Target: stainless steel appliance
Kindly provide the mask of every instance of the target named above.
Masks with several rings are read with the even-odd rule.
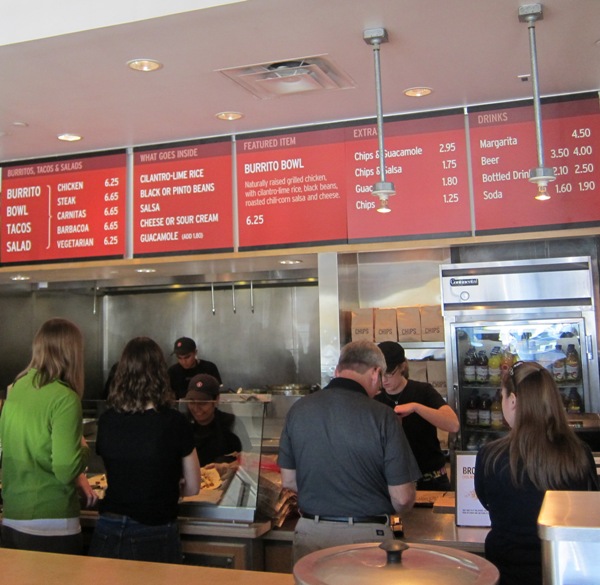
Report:
[[[600,492],[547,491],[538,519],[538,531],[542,544],[542,555],[544,583],[548,585],[592,585],[599,582],[600,568]]]
[[[457,410],[461,423],[457,448],[475,450],[488,440],[496,437],[506,430],[498,403],[493,403],[500,385],[500,374],[518,360],[535,360],[551,371],[564,398],[566,408],[576,417],[585,412],[597,412],[600,402],[594,291],[591,258],[587,257],[571,257],[505,262],[449,264],[440,266],[442,305],[445,327],[446,362],[450,402]]]

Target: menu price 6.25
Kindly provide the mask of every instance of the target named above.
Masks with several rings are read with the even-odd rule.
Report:
[[[245,221],[246,225],[251,226],[258,225],[262,225],[265,223],[264,216],[263,214],[257,214],[259,215],[255,215],[247,216]]]

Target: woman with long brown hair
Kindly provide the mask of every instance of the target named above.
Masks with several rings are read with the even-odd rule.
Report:
[[[480,501],[490,514],[491,528],[485,543],[486,558],[496,565],[500,571],[501,585],[542,585],[541,545],[537,532],[537,519],[546,490],[572,490],[579,491],[598,490],[598,479],[592,453],[569,426],[560,393],[550,372],[536,362],[518,362],[502,376],[502,408],[505,419],[511,429],[506,436],[485,445],[477,454],[475,473],[475,490]]]
[[[83,337],[78,327],[67,319],[55,318],[45,322],[35,335],[32,346],[32,358],[25,370],[18,375],[7,396],[0,419],[0,441],[2,449],[3,495],[2,547],[75,554],[82,552],[79,495],[91,506],[97,499],[84,474],[87,452],[87,446],[82,436],[83,354]]]
[[[170,406],[171,394],[166,362],[162,351],[155,341],[147,337],[136,337],[128,342],[123,351],[110,387],[107,403],[109,409],[102,414],[98,422],[96,450],[103,460],[106,468],[107,488],[105,497],[100,503],[100,515],[91,542],[89,555],[134,560],[177,563],[183,561],[177,521],[179,497],[198,494],[200,484],[200,466],[196,452],[191,424],[184,415]]]

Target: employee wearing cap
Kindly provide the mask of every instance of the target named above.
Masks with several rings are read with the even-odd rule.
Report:
[[[452,488],[446,472],[446,458],[441,449],[437,434],[437,429],[449,432],[456,432],[460,429],[457,415],[431,384],[416,381],[409,379],[408,364],[403,347],[396,342],[387,341],[378,344],[386,359],[386,370],[382,376],[382,390],[374,399],[391,407],[402,419],[403,428],[423,476],[417,483],[417,489],[437,491],[446,491]]]
[[[192,418],[196,448],[201,467],[212,463],[226,463],[234,461],[241,450],[249,448],[249,440],[243,424],[236,425],[236,418],[234,414],[218,410],[219,396],[219,383],[212,375],[200,374],[195,376],[190,380],[185,399]]]
[[[217,366],[212,362],[203,359],[199,359],[197,355],[197,346],[193,339],[186,337],[181,337],[175,341],[173,353],[176,357],[179,363],[170,366],[168,372],[172,391],[175,393],[177,399],[183,398],[187,391],[190,380],[197,374],[208,374],[216,378],[219,384],[223,383]]]

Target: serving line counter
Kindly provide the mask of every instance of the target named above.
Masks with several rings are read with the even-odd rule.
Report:
[[[269,519],[250,523],[225,521],[179,516],[179,523],[186,564],[271,572],[291,573],[293,568],[292,553],[293,534],[297,518],[288,519],[280,528],[273,528]],[[451,505],[454,493],[449,493],[446,499],[448,505],[416,507],[403,518],[404,539],[410,543],[445,546],[480,555],[484,554],[484,542],[489,528],[456,526],[454,510]],[[97,512],[83,511],[81,519],[84,533],[91,534],[97,519]]]

